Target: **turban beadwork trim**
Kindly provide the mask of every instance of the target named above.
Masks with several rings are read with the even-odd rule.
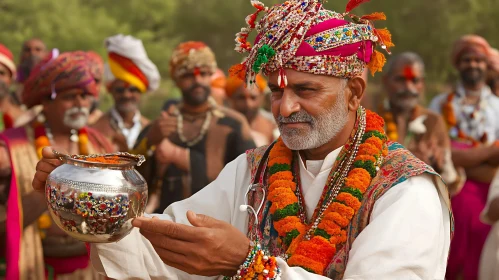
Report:
[[[287,83],[285,68],[290,68],[301,72],[345,78],[349,78],[362,75],[367,66],[372,74],[381,71],[386,61],[385,55],[375,49],[378,46],[390,54],[389,50],[393,45],[390,32],[386,29],[375,29],[373,21],[386,20],[385,14],[379,12],[360,17],[350,13],[351,11],[368,0],[352,0],[348,2],[345,13],[341,14],[324,8],[321,0],[290,0],[269,8],[259,1],[252,0],[251,3],[257,11],[246,17],[246,24],[236,36],[236,51],[249,54],[241,64],[234,65],[229,71],[231,76],[244,79],[248,85],[255,83],[256,75],[261,72],[266,75],[275,71],[279,73],[278,82],[281,87],[285,87]],[[248,40],[249,35],[254,29],[257,35],[253,46]],[[264,14],[260,21],[256,21],[260,13]]]

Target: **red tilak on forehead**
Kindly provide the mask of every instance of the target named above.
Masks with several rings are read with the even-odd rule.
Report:
[[[407,80],[415,80],[413,79],[417,77],[416,76],[413,70],[413,69],[414,68],[409,65],[408,65],[404,67],[404,76],[406,79]]]
[[[199,76],[201,73],[200,68],[199,67],[195,67],[193,72],[195,76]]]

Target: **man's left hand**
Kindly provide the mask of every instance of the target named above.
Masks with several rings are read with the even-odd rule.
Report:
[[[230,276],[235,275],[240,265],[244,262],[249,251],[250,241],[243,233],[228,223],[203,215],[188,211],[187,217],[192,226],[177,223],[156,218],[136,218],[133,222],[133,226],[140,228],[141,234],[150,241],[156,252],[165,264],[191,274],[206,276],[216,276],[221,275]]]

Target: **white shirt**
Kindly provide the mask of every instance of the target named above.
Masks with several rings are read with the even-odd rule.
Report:
[[[114,106],[111,110],[111,116],[116,122],[118,127],[123,135],[126,139],[128,148],[132,150],[134,146],[138,137],[139,136],[142,129],[141,119],[141,115],[139,111],[136,112],[132,120],[134,125],[130,128],[125,127],[123,119]]]
[[[483,121],[464,119],[463,115],[467,114],[468,115],[474,111],[474,106],[461,104],[466,92],[462,84],[458,84],[455,94],[455,97],[452,102],[453,106],[453,110],[459,124],[459,127],[463,132],[477,140],[480,140],[485,131],[487,134],[488,142],[491,143],[499,139],[499,98],[493,94],[488,86],[484,86],[481,91],[481,98],[480,102],[483,103]],[[442,114],[442,105],[447,102],[447,98],[450,93],[444,93],[446,94],[441,94],[435,97],[430,104],[429,108],[437,113]],[[480,119],[480,117],[476,117],[475,119]]]
[[[489,191],[486,205],[484,209],[481,214],[481,218],[482,222],[492,225],[492,228],[488,236],[482,251],[479,270],[479,280],[492,280],[499,279],[499,222],[494,222],[489,219],[486,215],[489,209],[491,202],[499,196],[499,173],[496,173],[496,175],[491,183]]]
[[[449,211],[445,199],[440,195],[429,174],[411,178],[387,191],[375,204],[370,220],[370,224],[362,231],[353,243],[349,256],[344,279],[353,280],[381,279],[379,280],[444,279],[450,241],[450,224]],[[251,181],[246,155],[242,155],[226,166],[215,181],[188,199],[175,203],[166,209],[162,215],[156,215],[162,219],[166,219],[185,224],[189,224],[186,217],[187,210],[208,215],[231,224],[243,232],[247,234],[248,213],[239,211],[239,205],[244,204],[246,191]],[[148,240],[141,236],[139,230],[135,229],[129,235],[117,243],[105,244],[91,244],[91,259],[95,270],[115,279],[218,279],[215,277],[202,277],[187,274],[164,264],[156,253]],[[328,174],[336,159],[339,150],[335,150],[323,162],[307,161],[307,171],[301,163],[300,168],[307,211],[312,213],[322,192]],[[298,267],[289,267],[284,259],[276,258],[282,273],[281,279],[285,280],[292,279],[317,280],[329,278],[308,272]]]

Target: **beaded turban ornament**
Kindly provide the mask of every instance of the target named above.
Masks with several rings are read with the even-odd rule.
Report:
[[[385,55],[374,49],[378,46],[390,53],[389,48],[394,46],[391,40],[391,33],[386,29],[376,29],[372,23],[377,20],[386,20],[385,13],[375,13],[361,17],[354,15],[351,11],[368,0],[350,0],[347,5],[345,13],[341,14],[323,8],[323,1],[317,0],[290,0],[269,8],[265,7],[262,2],[252,0],[251,4],[258,10],[245,18],[247,24],[236,36],[236,51],[249,54],[242,63],[232,66],[229,72],[231,76],[236,76],[250,84],[255,83],[257,74],[262,71],[266,75],[275,71],[279,71],[278,82],[281,87],[285,87],[287,83],[285,69],[288,68],[303,72],[345,78],[349,78],[361,75],[367,65],[373,75],[381,70],[386,61]],[[254,30],[258,33],[253,47],[248,41],[249,33]],[[257,18],[260,13],[265,13],[259,22]]]

